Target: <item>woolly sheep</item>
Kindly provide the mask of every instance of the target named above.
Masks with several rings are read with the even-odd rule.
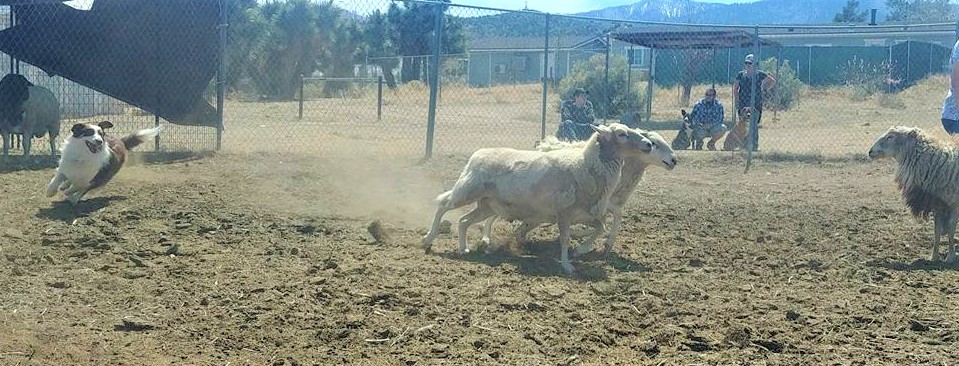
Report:
[[[18,74],[9,74],[0,79],[0,132],[3,142],[3,154],[8,156],[9,152],[11,134],[18,133],[23,133],[22,144],[24,156],[30,155],[33,137],[41,137],[45,134],[49,134],[49,142],[52,156],[56,156],[56,140],[59,134],[60,126],[60,108],[59,103],[54,94],[48,89],[31,83],[24,77]]]
[[[906,204],[914,216],[921,219],[927,219],[932,213],[935,222],[931,261],[940,261],[939,245],[942,234],[947,235],[949,247],[945,262],[954,264],[957,259],[954,237],[959,216],[959,158],[959,149],[951,143],[939,140],[915,127],[894,126],[877,139],[868,152],[869,157],[873,159],[892,158],[898,163],[894,179],[898,186]]]
[[[459,218],[459,252],[469,252],[466,237],[468,227],[493,215],[533,223],[555,222],[558,226],[561,263],[563,269],[570,274],[575,270],[569,261],[570,226],[577,223],[591,222],[605,215],[610,196],[620,179],[625,156],[635,150],[648,152],[652,150],[652,142],[637,132],[616,122],[607,126],[593,126],[595,133],[586,141],[584,149],[563,149],[545,152],[498,148],[479,149],[471,156],[452,189],[437,196],[438,205],[430,230],[423,239],[423,248],[428,253],[439,230],[441,219],[446,212],[476,202],[476,208]]]
[[[632,154],[625,156],[621,179],[610,198],[608,210],[612,215],[612,224],[605,242],[605,255],[611,251],[622,222],[623,209],[629,198],[643,178],[645,170],[648,166],[659,166],[671,171],[676,166],[678,162],[674,151],[664,138],[656,132],[636,130],[653,143],[652,151],[648,153]],[[592,223],[594,229],[588,238],[576,247],[576,255],[584,254],[593,250],[594,242],[603,232],[603,223],[602,219]],[[547,139],[536,148],[542,151],[576,148],[582,149],[585,145],[581,142],[566,142],[553,139]],[[489,244],[492,224],[496,217],[494,216],[487,219],[484,228],[483,242]],[[518,241],[525,240],[526,233],[534,228],[524,223],[520,225],[515,235]]]

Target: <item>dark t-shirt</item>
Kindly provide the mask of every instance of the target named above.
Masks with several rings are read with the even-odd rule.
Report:
[[[737,74],[736,79],[739,83],[739,90],[737,104],[737,109],[739,109],[748,106],[751,96],[752,85],[753,81],[751,77],[747,77],[743,71],[741,71]],[[757,85],[758,89],[756,94],[755,109],[762,111],[763,100],[762,85],[764,80],[769,76],[765,73],[758,70],[752,75],[758,77]]]

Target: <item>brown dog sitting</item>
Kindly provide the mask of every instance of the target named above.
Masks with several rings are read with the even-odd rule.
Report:
[[[750,123],[751,111],[749,107],[743,107],[739,113],[739,118],[735,125],[731,129],[724,140],[723,151],[731,151],[746,147],[748,141],[749,123]]]

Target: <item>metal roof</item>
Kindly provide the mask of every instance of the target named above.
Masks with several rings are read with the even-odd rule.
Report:
[[[692,31],[660,30],[629,30],[611,33],[612,38],[621,41],[640,46],[658,49],[705,49],[728,48],[742,48],[751,47],[754,43],[754,33],[743,30],[696,30]],[[760,37],[760,44],[764,47],[779,47],[779,43]]]

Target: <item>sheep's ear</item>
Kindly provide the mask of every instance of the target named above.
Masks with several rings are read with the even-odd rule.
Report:
[[[71,131],[73,135],[78,136],[85,129],[85,125],[80,123],[79,123],[72,125]]]
[[[98,126],[102,129],[108,129],[114,127],[112,123],[108,121],[102,121],[98,123]]]

